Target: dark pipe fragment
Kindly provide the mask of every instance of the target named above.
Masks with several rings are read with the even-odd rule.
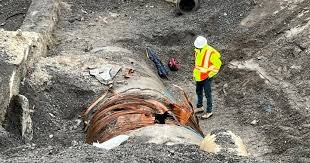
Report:
[[[200,7],[200,0],[177,0],[176,5],[176,7],[178,11],[179,12],[183,14],[190,12],[195,11]]]

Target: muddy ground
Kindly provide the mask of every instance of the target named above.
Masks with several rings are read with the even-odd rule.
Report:
[[[309,88],[309,31],[295,32],[291,30],[297,28],[308,27],[310,2],[306,1],[283,2],[275,1],[222,0],[218,1],[210,0],[203,1],[198,11],[184,15],[177,15],[172,5],[163,1],[143,0],[135,1],[131,0],[101,1],[65,0],[62,6],[62,10],[57,28],[54,33],[56,44],[50,49],[49,57],[44,58],[34,66],[23,84],[21,92],[29,98],[31,105],[37,110],[33,113],[34,129],[34,139],[32,143],[20,146],[23,142],[17,142],[15,146],[1,151],[3,158],[10,161],[34,159],[44,161],[58,161],[62,160],[75,161],[95,161],[154,162],[158,161],[167,162],[203,161],[220,162],[255,162],[259,160],[275,162],[309,162],[310,154],[309,99],[310,95]],[[199,121],[205,134],[214,129],[223,128],[231,130],[242,138],[247,147],[251,158],[242,158],[222,156],[216,156],[199,151],[196,146],[163,146],[140,144],[136,146],[129,143],[117,149],[107,152],[83,145],[84,134],[80,118],[80,114],[94,97],[99,94],[104,87],[84,87],[95,80],[83,72],[77,75],[72,73],[70,69],[64,70],[55,61],[61,59],[63,65],[70,64],[65,62],[75,58],[82,58],[94,55],[91,50],[107,46],[117,46],[132,50],[134,54],[133,58],[145,60],[145,47],[150,46],[157,50],[161,58],[165,62],[172,56],[177,58],[181,64],[181,69],[177,72],[171,72],[168,80],[162,80],[168,89],[173,83],[182,86],[189,94],[195,103],[195,84],[191,76],[194,59],[192,55],[192,43],[196,35],[203,35],[208,38],[208,42],[221,52],[224,64],[218,76],[214,80],[213,85],[214,107],[214,115],[211,119]],[[240,69],[231,68],[230,63],[234,61],[245,61],[253,59],[261,69],[256,68]],[[106,55],[116,61],[122,61],[120,56]],[[40,81],[33,80],[38,73]],[[3,143],[9,148],[10,143]],[[277,9],[283,7],[284,11]],[[293,36],[288,36],[289,31]],[[255,120],[256,124],[250,124]]]

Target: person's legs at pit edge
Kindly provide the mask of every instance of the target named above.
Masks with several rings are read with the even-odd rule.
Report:
[[[212,78],[208,78],[208,80],[207,78],[204,84],[204,87],[205,95],[207,99],[207,102],[206,113],[212,113],[212,91],[211,84],[213,79]]]
[[[204,85],[204,81],[196,81],[196,89],[197,101],[196,108],[201,108],[203,105],[203,95]]]

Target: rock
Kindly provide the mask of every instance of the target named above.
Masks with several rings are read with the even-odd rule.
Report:
[[[258,120],[253,120],[251,123],[251,125],[256,125],[258,122]]]
[[[53,134],[51,134],[50,133],[49,138],[53,138]]]
[[[97,25],[94,23],[90,23],[89,22],[88,27],[95,26]]]
[[[302,70],[302,66],[300,65],[293,65],[290,67],[291,69]]]
[[[87,14],[88,14],[88,12],[82,9],[81,8],[82,13]]]
[[[228,83],[226,83],[223,85],[223,89],[224,95],[227,95],[227,91],[226,90],[228,87]]]
[[[119,17],[120,15],[120,14],[109,12],[110,16],[113,17]]]
[[[71,142],[71,146],[77,146],[78,144],[79,143],[75,140],[74,140],[72,141]]]
[[[22,36],[22,32],[21,29],[18,29],[16,35],[16,36],[21,37]]]
[[[53,118],[56,118],[54,117],[56,116],[51,113],[48,114]]]
[[[262,60],[266,58],[263,56],[259,56],[258,55],[257,60]]]
[[[33,134],[32,121],[30,113],[31,113],[29,107],[29,103],[28,99],[24,96],[22,95],[18,95],[18,103],[20,104],[22,111],[21,123],[22,127],[22,136],[27,143],[33,139]]]
[[[6,115],[5,125],[7,130],[17,135],[20,135],[26,143],[28,143],[32,140],[33,136],[32,121],[30,114],[31,113],[29,109],[29,102],[27,98],[25,96],[21,95],[15,95],[17,96],[13,96],[8,109]]]
[[[72,18],[68,19],[68,22],[72,23],[77,19],[75,18]]]
[[[302,51],[302,49],[296,46],[293,51],[293,54],[296,58]]]
[[[37,54],[38,56],[42,54],[40,50],[42,46],[37,46],[37,50],[31,48],[39,43],[38,40],[40,38],[38,34],[30,32],[23,32],[23,37],[17,37],[21,32],[2,31],[0,34],[0,43],[3,48],[0,52],[0,68],[1,66],[0,75],[0,124],[3,122],[5,113],[8,106],[10,102],[12,97],[19,94],[19,90],[20,82],[25,75],[26,67],[25,67],[27,63],[34,58]]]
[[[84,52],[90,52],[93,48],[93,46],[88,42],[87,42],[83,45],[84,49]]]
[[[108,20],[107,19],[109,18],[105,17],[101,20],[106,24],[108,24]]]
[[[225,154],[243,156],[248,156],[248,154],[245,146],[241,138],[235,135],[235,134],[228,130],[222,129],[217,129],[219,130],[214,130],[204,138],[202,142],[200,144],[200,149],[211,153],[220,154]]]
[[[82,121],[81,119],[77,119],[74,121],[75,123],[76,124],[72,126],[73,131],[74,130],[77,129],[80,125]]]
[[[13,90],[10,83],[12,81],[11,78],[14,77],[15,73],[14,69],[14,65],[12,65],[8,63],[2,62],[0,60],[0,68],[1,66],[0,73],[0,123],[4,120],[4,116],[6,113],[6,108],[8,107],[11,97],[10,95]],[[0,54],[0,59],[2,58]]]

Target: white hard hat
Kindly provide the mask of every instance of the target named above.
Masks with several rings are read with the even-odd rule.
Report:
[[[203,48],[206,44],[207,46],[207,39],[206,38],[202,36],[198,36],[194,42],[194,46],[197,48]]]

